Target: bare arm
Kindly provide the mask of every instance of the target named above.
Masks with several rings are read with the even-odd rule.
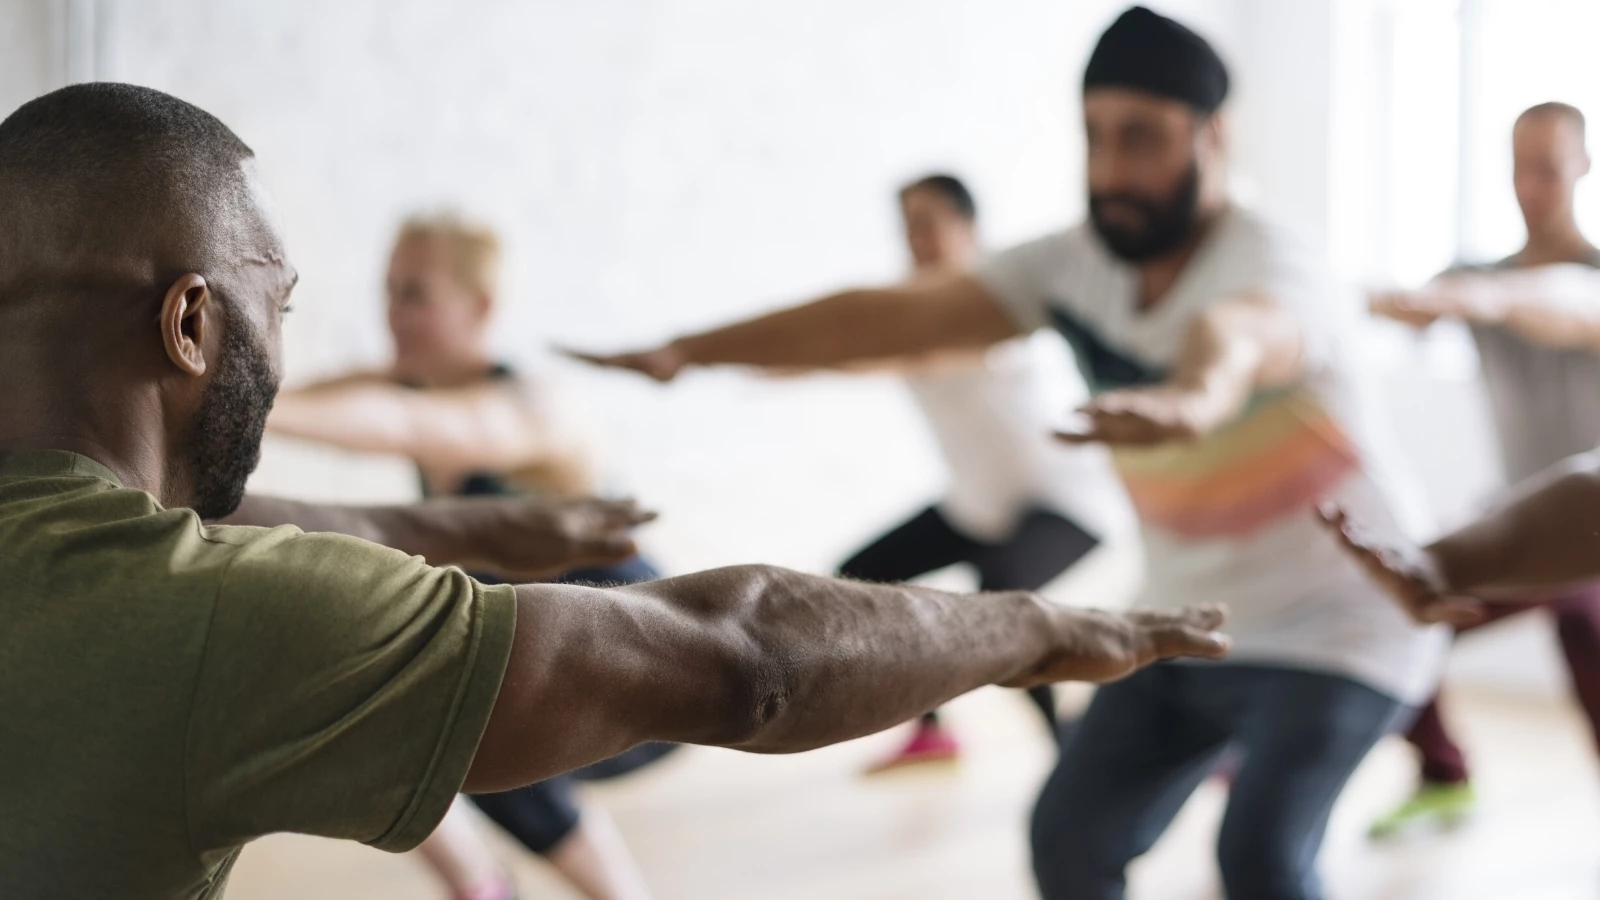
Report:
[[[1379,291],[1368,299],[1373,313],[1422,327],[1440,318],[1457,318],[1473,324],[1501,326],[1527,340],[1553,348],[1600,351],[1600,270],[1579,264],[1559,264],[1513,270],[1446,273],[1418,291]]]
[[[508,578],[530,579],[551,576],[576,568],[620,562],[638,553],[629,530],[655,517],[630,501],[580,500],[549,500],[526,497],[439,498],[408,505],[374,506],[328,505],[250,495],[222,524],[267,526],[294,525],[308,532],[332,532],[354,536],[425,558],[432,565],[458,565]]]
[[[661,381],[670,380],[686,367],[732,364],[788,370],[837,368],[868,361],[919,356],[940,351],[981,348],[1019,334],[1016,325],[986,288],[969,276],[953,277],[897,287],[848,291],[746,321],[681,338],[653,350],[612,355],[571,353],[577,358],[603,366],[635,370]]]
[[[1593,452],[1570,458],[1519,486],[1512,498],[1481,519],[1438,540],[1426,549],[1436,559],[1448,590],[1491,596],[1563,586],[1600,577],[1600,454]]]
[[[523,400],[505,384],[487,384],[464,388],[413,390],[382,380],[352,379],[279,394],[267,424],[276,433],[330,444],[347,450],[392,453],[409,457],[425,467],[453,469],[479,468],[498,471],[528,465],[557,452],[558,446]]]
[[[521,587],[513,656],[465,790],[502,790],[604,758],[648,739],[726,746],[757,752],[796,752],[876,732],[984,684],[1029,685],[1060,680],[1112,681],[1158,659],[1180,655],[1223,656],[1220,610],[1112,614],[1053,606],[1031,594],[1015,592],[965,596],[906,586],[876,585],[808,575],[773,567],[747,565],[609,590],[558,585]]]
[[[1324,519],[1334,528],[1346,550],[1418,620],[1469,624],[1483,616],[1479,599],[1525,599],[1528,593],[1555,589],[1600,578],[1600,452],[1573,457],[1521,485],[1515,496],[1491,513],[1425,547],[1381,546],[1339,510],[1324,511]]]
[[[1075,443],[1148,444],[1199,437],[1238,416],[1256,389],[1289,384],[1301,375],[1303,340],[1301,327],[1294,317],[1267,297],[1248,296],[1215,303],[1193,321],[1187,332],[1174,370],[1165,382],[1151,387],[1108,392],[1093,400],[1082,410],[1088,421],[1084,430],[1060,433],[1061,439]]]

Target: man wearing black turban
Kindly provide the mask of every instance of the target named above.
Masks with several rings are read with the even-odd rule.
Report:
[[[1046,899],[1117,900],[1125,895],[1125,866],[1149,848],[1227,747],[1238,747],[1243,757],[1217,847],[1223,880],[1232,900],[1315,900],[1322,896],[1314,864],[1331,808],[1351,772],[1405,707],[1426,697],[1436,676],[1444,635],[1413,623],[1318,530],[1313,510],[1322,499],[1362,508],[1359,518],[1398,533],[1396,508],[1380,485],[1390,485],[1357,360],[1349,356],[1359,306],[1312,254],[1228,197],[1221,108],[1230,90],[1227,69],[1205,40],[1178,23],[1136,6],[1112,23],[1093,52],[1082,82],[1090,221],[993,256],[972,275],[891,288],[849,291],[641,352],[584,358],[668,380],[688,366],[719,364],[819,368],[985,346],[1050,326],[1065,335],[1095,396],[1063,441],[1108,444],[1142,523],[1146,552],[1145,607],[1217,600],[1233,607],[1235,649],[1226,663],[1162,665],[1100,690],[1043,790],[1031,826],[1035,875]]]

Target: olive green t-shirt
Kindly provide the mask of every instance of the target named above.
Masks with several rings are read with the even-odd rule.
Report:
[[[231,865],[246,842],[273,832],[296,832],[358,840],[389,851],[409,849],[426,837],[442,817],[466,776],[507,666],[516,616],[511,587],[485,587],[463,574],[358,539],[295,529],[206,526],[190,510],[165,510],[147,493],[121,487],[108,469],[82,455],[45,451],[0,454],[0,898],[159,899],[220,897]]]

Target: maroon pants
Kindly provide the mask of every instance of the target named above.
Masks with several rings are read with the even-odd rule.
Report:
[[[1473,629],[1512,615],[1540,608],[1549,609],[1555,618],[1560,643],[1566,659],[1573,688],[1588,720],[1596,745],[1600,749],[1600,585],[1591,585],[1579,591],[1549,600],[1490,604],[1490,617]],[[1440,715],[1438,694],[1419,713],[1405,738],[1420,751],[1422,775],[1425,782],[1439,784],[1461,783],[1468,779],[1468,769],[1462,751],[1449,734]]]

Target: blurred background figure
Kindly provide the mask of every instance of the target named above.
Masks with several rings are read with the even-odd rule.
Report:
[[[491,495],[526,492],[555,496],[591,496],[601,492],[595,458],[582,424],[556,386],[545,379],[522,376],[494,358],[487,336],[499,297],[500,243],[494,231],[450,213],[407,218],[394,241],[385,281],[394,358],[388,369],[350,374],[280,394],[269,419],[269,431],[355,450],[399,455],[415,461],[423,495]],[[579,801],[574,775],[565,775],[516,790],[472,798],[479,808],[525,847],[546,859],[581,895],[596,900],[644,900],[650,896],[624,843],[602,809]],[[483,844],[472,817],[458,802],[438,831],[418,850],[461,900],[497,900],[514,896],[511,878]],[[655,568],[641,556],[618,564],[570,571],[559,581],[604,584],[632,583],[658,577]],[[648,745],[600,766],[600,775],[619,774],[662,755],[665,745]]]
[[[1600,252],[1585,238],[1575,217],[1577,184],[1590,170],[1583,113],[1566,103],[1542,103],[1521,113],[1513,129],[1513,184],[1528,236],[1520,251],[1493,264],[1453,267],[1421,289],[1375,291],[1370,299],[1373,312],[1423,329],[1444,318],[1467,323],[1479,357],[1506,479],[1515,484],[1562,460],[1600,445]],[[1465,758],[1442,717],[1437,696],[1422,709],[1407,735],[1421,759],[1421,783],[1412,798],[1373,824],[1374,836],[1387,836],[1415,826],[1460,823],[1475,801]],[[1547,608],[1551,611],[1573,688],[1587,718],[1591,735],[1600,747],[1600,586],[1591,585],[1544,599],[1494,605],[1487,622],[1532,609]]]
[[[1360,306],[1322,261],[1284,229],[1230,198],[1224,106],[1232,83],[1228,67],[1209,41],[1174,19],[1134,6],[1103,31],[1082,76],[1088,220],[1010,248],[965,274],[841,292],[632,352],[574,356],[665,382],[702,366],[827,367],[980,350],[1050,327],[1068,341],[1093,398],[1058,436],[1066,445],[1106,444],[1138,518],[1146,562],[1140,605],[1161,608],[1203,599],[1229,604],[1235,647],[1225,662],[1161,666],[1098,689],[1040,793],[1031,822],[1032,864],[1039,892],[1052,900],[1123,900],[1130,865],[1150,850],[1225,752],[1241,759],[1215,848],[1224,889],[1232,897],[1317,900],[1325,896],[1316,863],[1329,817],[1348,779],[1409,706],[1433,693],[1446,635],[1414,625],[1316,525],[1313,509],[1324,498],[1352,504],[1393,534],[1415,526],[1420,514],[1400,487],[1355,348]]]
[[[1078,562],[1131,517],[1103,447],[1066,448],[1048,436],[1067,411],[1087,400],[1087,388],[1071,368],[1047,366],[1050,336],[1016,339],[986,350],[905,360],[894,364],[937,442],[949,479],[943,498],[869,543],[840,566],[838,574],[868,581],[905,581],[955,564],[974,568],[979,590],[1040,589]],[[968,272],[980,257],[977,204],[967,186],[953,175],[933,173],[904,186],[898,196],[913,281],[934,281]],[[958,738],[941,724],[937,710],[919,719],[904,746],[872,768],[879,772],[917,763],[951,760],[959,756]],[[1058,728],[1054,691],[1047,685],[1027,691],[1054,737]]]

